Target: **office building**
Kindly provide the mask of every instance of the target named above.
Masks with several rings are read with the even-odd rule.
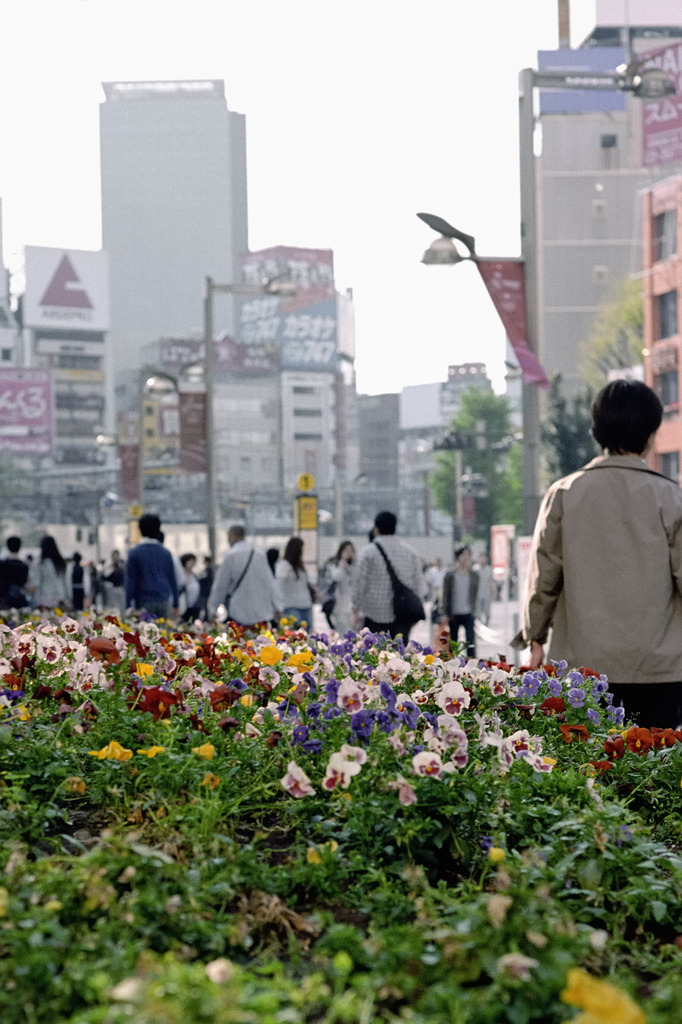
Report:
[[[248,248],[245,125],[245,116],[228,110],[222,80],[178,81],[104,82],[105,101],[100,105],[100,130],[103,246],[109,257],[111,296],[111,332],[112,362],[118,385],[131,382],[131,368],[139,367],[141,346],[160,337],[184,337],[201,334],[204,281],[207,275],[219,282],[238,282],[239,258]],[[230,303],[226,297],[216,310],[216,331],[233,327]],[[123,394],[119,394],[119,407],[124,406]],[[128,407],[134,389],[128,390]]]
[[[581,351],[590,336],[601,306],[611,300],[621,280],[640,273],[642,264],[642,236],[640,190],[681,169],[682,150],[646,144],[654,105],[621,90],[540,90],[539,106],[542,152],[537,161],[539,316],[539,348],[541,360],[548,374],[560,372],[568,392],[580,388]],[[538,70],[583,73],[612,71],[647,53],[670,68],[682,36],[681,6],[666,0],[596,0],[596,26],[579,48],[539,52]]]

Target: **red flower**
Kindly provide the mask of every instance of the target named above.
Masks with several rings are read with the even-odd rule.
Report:
[[[576,670],[585,678],[590,677],[599,679],[601,677],[599,673],[590,668],[586,667],[581,667]]]
[[[219,684],[209,695],[212,710],[217,711],[222,711],[232,706],[239,699],[240,691],[235,687],[228,684]]]
[[[619,733],[611,739],[604,741],[604,749],[610,759],[614,760],[622,758],[624,756],[625,746],[623,738]]]
[[[653,745],[653,737],[650,729],[636,727],[632,727],[627,730],[626,741],[628,748],[631,752],[642,754],[646,754]]]
[[[672,748],[675,743],[675,733],[673,729],[669,728],[662,729],[653,726],[651,729],[654,747],[658,749],[665,747]]]
[[[86,643],[90,651],[97,660],[112,664],[116,664],[120,663],[121,659],[120,653],[115,645],[110,639],[103,637],[90,638]]]
[[[181,703],[178,696],[158,686],[147,686],[140,689],[137,697],[129,700],[128,705],[138,710],[151,713],[156,720],[170,717],[170,708]]]
[[[220,728],[225,732],[232,728],[238,728],[240,724],[238,720],[231,716],[225,716],[219,720],[216,724]]]
[[[571,743],[575,740],[583,742],[589,739],[590,734],[587,728],[583,725],[573,725],[565,723],[559,726],[562,735],[566,743]]]
[[[592,760],[588,762],[597,770],[598,774],[602,774],[613,767],[612,761],[607,760]]]
[[[558,697],[547,697],[539,707],[539,711],[548,716],[563,713],[565,710],[565,703],[563,699]]]

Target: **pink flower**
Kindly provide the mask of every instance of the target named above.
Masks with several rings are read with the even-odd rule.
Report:
[[[446,714],[450,715],[459,716],[464,709],[469,707],[470,701],[470,695],[460,682],[455,680],[451,682],[444,684],[440,692],[436,697],[436,702]]]
[[[397,774],[396,780],[392,780],[387,783],[388,788],[398,790],[398,797],[400,802],[404,807],[417,802],[417,796],[415,790],[401,774]]]
[[[534,959],[517,952],[513,952],[504,955],[499,958],[497,962],[497,972],[522,981],[528,981],[531,979],[530,968],[539,966],[539,962]]]
[[[324,788],[331,790],[339,786],[343,788],[347,788],[353,776],[359,773],[361,767],[357,760],[346,760],[342,752],[336,752],[331,754],[322,783]]]
[[[439,753],[432,751],[423,751],[413,756],[412,763],[414,772],[418,775],[431,777],[440,778],[443,768],[441,757]]]
[[[348,677],[339,683],[337,698],[337,705],[345,710],[351,715],[363,709],[364,704],[362,690],[359,684],[354,680]]]
[[[367,753],[363,748],[346,744],[343,744],[341,748],[340,753],[345,760],[355,762],[359,765],[363,765],[367,760]]]
[[[287,768],[287,773],[281,780],[282,787],[294,797],[299,798],[306,796],[313,795],[315,791],[309,779],[303,770],[293,761],[289,761]]]

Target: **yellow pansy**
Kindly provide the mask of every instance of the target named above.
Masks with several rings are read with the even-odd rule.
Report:
[[[543,756],[542,760],[543,762],[544,763],[552,766],[556,765],[557,761],[557,760],[549,756]]]
[[[126,761],[133,757],[133,751],[124,747],[116,741],[112,741],[98,751],[95,750],[89,751],[89,754],[96,757],[101,760],[104,759],[110,759],[120,761]]]
[[[506,855],[505,851],[501,848],[496,846],[491,846],[488,852],[488,858],[490,862],[495,863],[500,863],[505,859]]]
[[[213,758],[215,754],[215,747],[210,743],[205,743],[192,749],[192,752],[201,758],[208,760]]]
[[[85,794],[86,790],[86,785],[83,779],[79,776],[74,776],[72,777],[68,777],[64,782],[65,789],[69,792],[81,794]]]
[[[154,669],[152,665],[145,663],[141,663],[137,662],[135,672],[140,676],[149,676],[153,675]]]
[[[213,773],[207,772],[204,777],[201,783],[201,786],[205,786],[211,789],[215,789],[219,786],[221,781],[220,778]]]
[[[312,651],[301,651],[290,656],[287,662],[288,666],[298,667],[310,665],[314,662],[315,656]]]
[[[646,1024],[646,1015],[631,999],[626,993],[609,983],[593,977],[580,968],[571,968],[568,973],[567,986],[561,993],[561,1000],[584,1011],[574,1018],[571,1024]]]
[[[261,662],[265,665],[273,665],[282,660],[283,654],[277,646],[272,645],[261,648],[260,655],[259,654]]]
[[[250,707],[254,702],[255,698],[253,694],[244,694],[240,699],[240,704],[246,707]]]
[[[163,746],[152,746],[149,748],[139,748],[136,753],[145,755],[149,758],[153,758],[159,753],[163,752],[166,748]]]

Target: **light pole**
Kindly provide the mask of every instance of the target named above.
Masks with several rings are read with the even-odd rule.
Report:
[[[537,260],[538,246],[536,168],[533,145],[534,127],[534,90],[538,88],[549,89],[627,91],[644,100],[652,100],[676,93],[675,84],[671,75],[656,68],[641,69],[638,62],[634,61],[612,72],[570,73],[555,71],[538,72],[528,67],[519,73],[519,144],[521,243],[521,259],[524,267],[526,330],[526,345],[533,358],[539,355],[539,294]],[[523,455],[522,477],[523,489],[523,530],[526,535],[532,534],[539,509],[540,420],[539,383],[522,380]],[[424,253],[424,264],[454,264],[468,260],[480,264],[488,261],[476,255],[474,237],[456,229],[438,216],[420,213],[418,217],[441,234]],[[462,257],[452,239],[464,244],[470,254]]]
[[[217,283],[209,276],[205,277],[203,308],[204,369],[206,405],[205,419],[206,423],[206,470],[205,475],[208,546],[212,564],[215,565],[217,553],[217,527],[219,518],[215,437],[214,387],[215,359],[213,300],[215,293],[248,297],[267,295],[283,297],[295,295],[295,287],[282,275],[278,275],[263,282],[261,286],[252,286],[244,284]]]

